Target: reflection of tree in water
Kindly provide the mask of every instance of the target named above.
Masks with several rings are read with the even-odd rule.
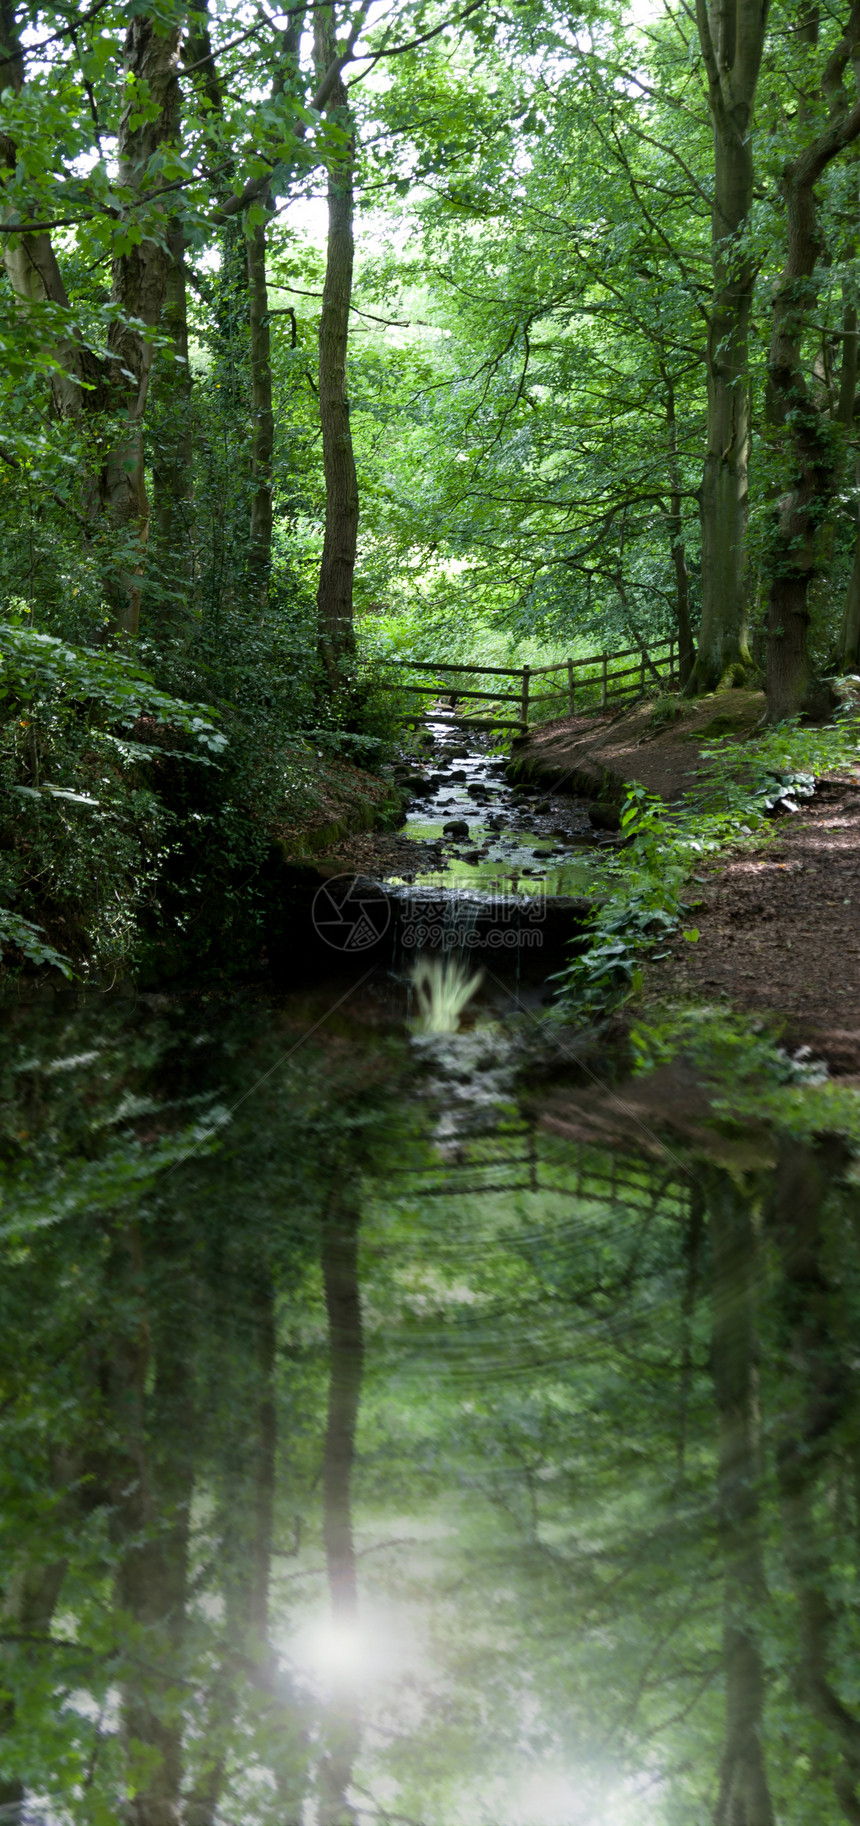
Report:
[[[18,1220],[7,1231],[2,1353],[6,1436],[4,1589],[3,1818],[13,1819],[41,1795],[84,1820],[110,1807],[137,1826],[208,1825],[253,1792],[245,1778],[263,1762],[281,1819],[299,1820],[309,1777],[311,1710],[270,1649],[272,1566],[298,1525],[290,1503],[290,1440],[283,1424],[291,1390],[280,1370],[282,1310],[313,1312],[333,1149],[341,1172],[359,1171],[364,1134],[382,1121],[387,1065],[356,1075],[349,1048],[304,1053],[301,1070],[262,1087],[244,1121],[229,1125],[216,1155],[206,1153],[218,1129],[213,1104],[234,1101],[285,1046],[244,1032],[245,1057],[230,1079],[238,1023],[208,1033],[199,1014],[180,1032],[155,1020],[82,1019],[7,1048],[7,1171],[17,1196]],[[317,1371],[313,1387],[297,1391],[318,1457],[322,1435]]]
[[[339,1159],[323,1218],[321,1258],[328,1327],[330,1368],[323,1464],[323,1533],[333,1621],[346,1643],[358,1627],[358,1596],[352,1515],[351,1484],[363,1362],[363,1335],[358,1270],[358,1242],[360,1211],[356,1188],[349,1180],[351,1161]],[[355,1818],[347,1797],[360,1739],[360,1720],[356,1677],[347,1654],[341,1666],[334,1669],[329,1713],[325,1733],[325,1751],[320,1770],[319,1826],[342,1826]]]
[[[805,1122],[731,1117],[675,1065],[631,1082],[620,1099],[595,1091],[542,1092],[539,1131],[508,1102],[470,1096],[479,1040],[448,1041],[445,1069],[401,1042],[320,1036],[248,1094],[295,1038],[285,1017],[206,1011],[107,1011],[9,1031],[4,1060],[5,1267],[0,1292],[3,1571],[0,1820],[127,1821],[134,1826],[339,1826],[407,1818],[428,1826],[622,1826],[713,1819],[721,1826],[860,1819],[860,1734],[854,1610],[860,1492],[854,1345],[858,1318],[857,1210],[849,1145]],[[339,1650],[316,1672],[301,1646],[328,1609]]]

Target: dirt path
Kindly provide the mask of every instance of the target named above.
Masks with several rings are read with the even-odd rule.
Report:
[[[783,1016],[788,1044],[809,1044],[837,1073],[860,1073],[860,782],[856,776],[839,775],[820,780],[814,797],[799,814],[782,820],[777,838],[763,852],[733,856],[719,866],[706,864],[698,873],[703,902],[691,916],[701,934],[697,944],[675,941],[672,959],[648,967],[647,994],[666,998],[678,993],[710,999],[725,998],[739,1008]]]
[[[808,1044],[836,1074],[860,1074],[860,769],[819,780],[814,796],[797,815],[785,815],[774,840],[759,852],[727,854],[720,862],[702,863],[693,884],[703,901],[689,916],[701,936],[695,945],[676,939],[669,959],[646,967],[645,998],[664,1002],[679,997],[726,1001],[739,1009],[780,1017],[787,1045]],[[642,704],[616,718],[577,717],[546,726],[517,747],[517,766],[525,775],[558,783],[566,774],[569,790],[587,790],[610,801],[620,796],[625,781],[639,780],[670,803],[694,787],[702,749],[715,734],[734,733],[741,739],[755,728],[765,707],[761,693],[731,692],[698,701],[688,716],[668,729],[654,729],[652,705]]]

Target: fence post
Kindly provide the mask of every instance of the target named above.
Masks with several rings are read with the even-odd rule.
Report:
[[[669,661],[669,680],[670,690],[674,682],[675,675],[674,658],[674,637],[670,637],[669,648],[670,646]]]
[[[601,708],[605,708],[607,701],[607,656],[605,651],[602,656],[602,679]]]
[[[641,650],[640,671],[640,693],[644,695],[645,685],[646,663],[646,652],[644,646]]]
[[[521,723],[527,732],[528,724],[530,678],[530,668],[527,664],[522,669]]]
[[[574,715],[574,669],[572,659],[568,658],[567,662],[569,711],[570,715]]]

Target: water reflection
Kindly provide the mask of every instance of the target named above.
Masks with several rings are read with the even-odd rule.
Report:
[[[856,1595],[860,1470],[857,1399],[858,1209],[848,1090],[842,1093],[840,1133],[779,1113],[766,1082],[748,1119],[683,1059],[615,1088],[589,1073],[499,1030],[412,1037],[368,999],[314,1027],[318,1010],[296,1002],[147,1004],[7,1015],[4,1040],[0,1427],[3,1435],[0,1818],[11,1824],[129,1821],[130,1826],[385,1826],[667,1826],[710,1818],[734,1826],[860,1818]]]

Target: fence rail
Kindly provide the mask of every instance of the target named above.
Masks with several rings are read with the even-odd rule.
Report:
[[[397,691],[426,699],[423,711],[403,717],[406,723],[423,722],[430,700],[447,699],[447,713],[434,711],[434,720],[475,729],[515,729],[525,734],[539,707],[557,702],[572,716],[577,708],[604,707],[623,698],[642,696],[649,681],[670,688],[678,681],[677,641],[672,637],[646,646],[637,646],[612,654],[604,652],[539,667],[525,665],[516,668],[438,661],[389,660],[388,665],[400,672],[429,675],[421,682],[398,681]],[[517,705],[518,716],[494,715],[483,721],[457,715],[457,705],[465,699],[501,706]],[[482,689],[459,682],[467,678],[517,681],[515,688]],[[557,687],[534,689],[534,680],[548,680],[559,673],[565,675]],[[618,663],[631,659],[636,663],[625,667]]]

